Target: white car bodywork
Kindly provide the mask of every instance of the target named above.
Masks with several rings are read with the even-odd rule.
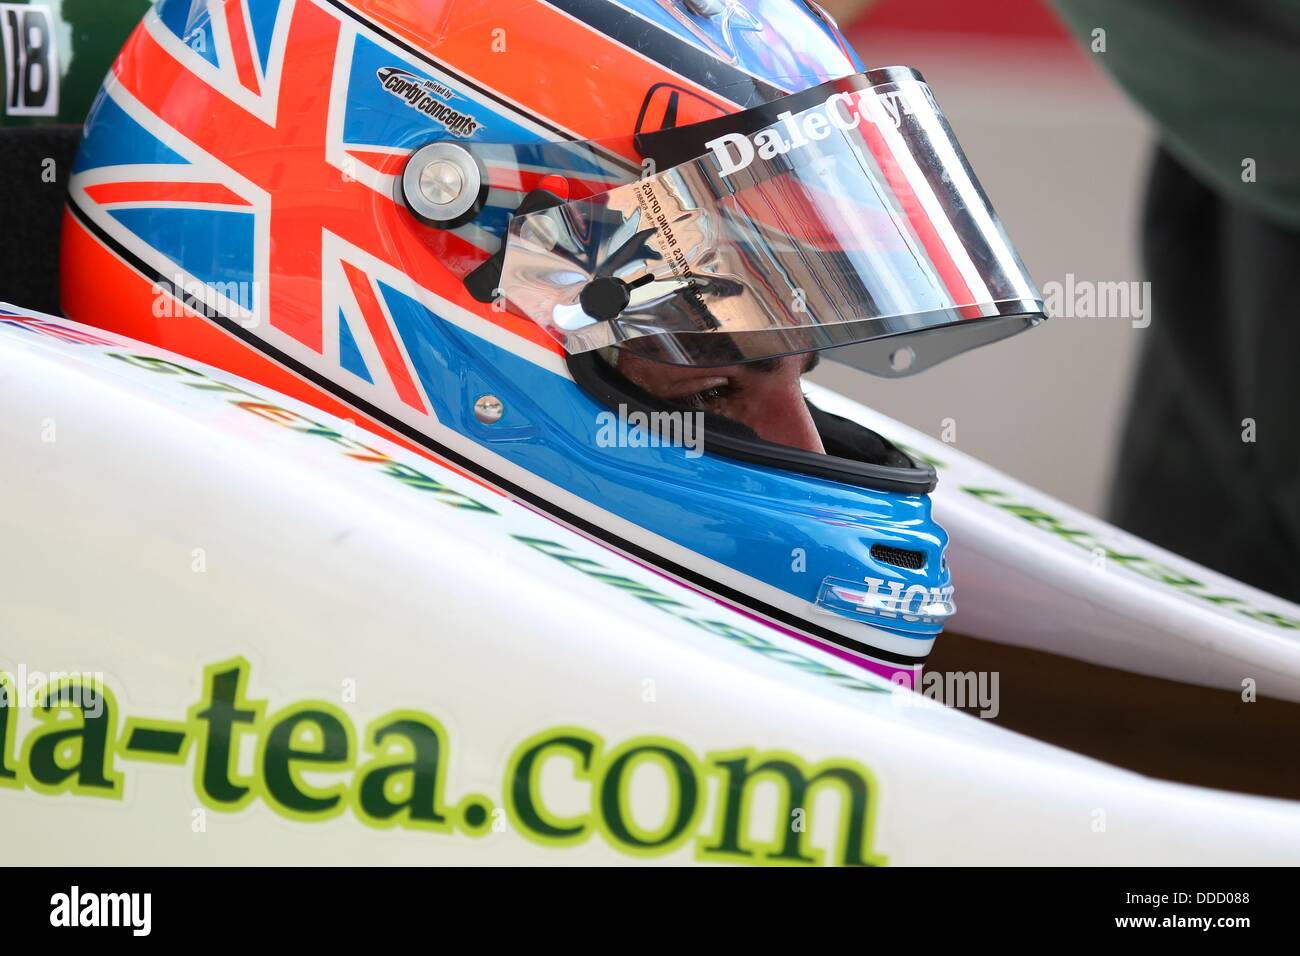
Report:
[[[902,690],[604,548],[463,475],[256,384],[77,324],[4,307],[0,332],[0,669],[12,675],[0,722],[0,840],[11,858],[52,863],[692,863],[1293,863],[1300,859],[1300,805],[1151,780],[996,727]],[[1261,693],[1300,700],[1300,632],[1239,608],[1300,620],[1300,609],[1222,578],[1066,509],[947,448],[820,390],[817,401],[894,436],[942,464],[936,514],[951,532],[959,614],[955,630],[1223,688],[1257,679]],[[1005,503],[1045,512],[1123,553],[1140,552],[1233,601],[1214,602],[1113,561]],[[232,734],[211,705],[221,675],[240,685]],[[67,685],[72,706],[45,706],[60,673],[86,676]],[[806,801],[782,781],[812,780]],[[180,737],[179,750],[165,755],[158,741]]]

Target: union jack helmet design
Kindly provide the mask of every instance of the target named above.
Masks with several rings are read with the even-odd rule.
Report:
[[[929,516],[934,470],[848,420],[816,412],[828,455],[783,448],[709,414],[702,448],[646,438],[634,415],[665,410],[613,371],[611,348],[683,365],[747,362],[835,347],[882,376],[912,371],[1040,321],[1043,307],[919,74],[899,69],[865,72],[828,15],[810,0],[160,0],[128,41],[92,107],[72,179],[63,240],[63,308],[72,317],[217,365],[338,414],[447,464],[757,619],[885,676],[912,681],[952,608],[945,533]],[[612,421],[631,430],[625,440],[607,441]]]

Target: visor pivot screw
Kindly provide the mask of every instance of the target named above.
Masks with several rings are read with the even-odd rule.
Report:
[[[425,199],[431,204],[442,206],[452,202],[462,193],[464,185],[463,178],[456,166],[444,160],[439,160],[426,165],[419,175],[419,187]]]
[[[915,360],[915,353],[912,348],[904,346],[895,350],[890,354],[889,359],[891,367],[895,372],[904,372],[911,368]]]
[[[479,422],[486,424],[493,424],[499,421],[504,415],[504,406],[500,399],[493,395],[484,395],[477,399],[474,406],[475,416]]]
[[[418,219],[432,226],[448,228],[469,220],[481,207],[486,195],[484,179],[478,164],[468,150],[456,143],[438,142],[424,146],[412,153],[404,169],[399,186],[400,197],[404,204]]]
[[[579,302],[583,312],[592,318],[601,321],[611,320],[618,317],[629,305],[631,296],[628,284],[614,276],[601,276],[593,279],[586,284],[580,293]]]

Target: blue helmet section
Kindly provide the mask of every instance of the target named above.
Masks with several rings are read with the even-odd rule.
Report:
[[[541,478],[689,550],[814,604],[827,577],[861,584],[868,579],[902,583],[902,591],[919,584],[932,594],[949,586],[950,578],[943,556],[948,536],[932,519],[928,496],[875,491],[705,454],[692,457],[684,447],[649,447],[649,435],[615,431],[621,438],[611,443],[612,413],[583,392],[571,379],[547,370],[441,319],[414,299],[381,283],[379,287],[438,420]],[[941,627],[923,620],[872,617],[871,625],[901,636],[931,639]],[[926,558],[924,567],[913,571],[881,563],[869,554],[874,543],[921,552]],[[480,423],[472,413],[476,398],[492,393],[504,403],[505,417],[490,426]],[[634,447],[640,437],[647,447]]]

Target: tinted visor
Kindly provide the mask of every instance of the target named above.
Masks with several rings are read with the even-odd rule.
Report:
[[[1041,298],[988,202],[925,82],[915,70],[891,68],[844,78],[745,112],[638,139],[645,153],[671,157],[676,165],[634,182],[512,219],[499,286],[507,299],[559,340],[571,354],[615,345],[674,365],[721,366],[828,348],[841,349],[833,356],[882,375],[906,374],[1021,330],[1045,318]]]

